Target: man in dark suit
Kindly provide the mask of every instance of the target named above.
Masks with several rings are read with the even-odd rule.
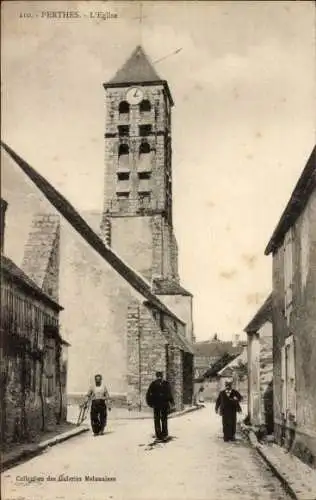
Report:
[[[222,417],[223,431],[223,435],[224,441],[235,441],[236,425],[236,416],[237,412],[241,412],[240,401],[243,399],[240,393],[232,388],[232,383],[228,381],[225,384],[225,390],[220,392],[216,401],[215,408],[216,413],[219,412]]]
[[[156,379],[150,385],[147,391],[146,398],[147,404],[154,410],[154,422],[156,438],[163,441],[168,439],[168,414],[171,405],[174,406],[174,401],[169,383],[163,379],[163,373],[159,371],[160,372],[156,372]]]

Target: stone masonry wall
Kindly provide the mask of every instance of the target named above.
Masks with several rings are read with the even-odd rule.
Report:
[[[130,199],[134,200],[129,205],[129,211],[134,214],[137,207],[136,199],[138,182],[137,177],[137,168],[139,157],[139,145],[145,140],[149,143],[154,153],[152,164],[152,179],[151,186],[153,202],[152,209],[163,209],[165,201],[165,180],[164,175],[165,153],[165,144],[166,138],[163,134],[167,126],[167,116],[165,110],[165,92],[162,84],[153,86],[144,86],[144,99],[148,99],[151,104],[151,112],[140,113],[138,104],[130,107],[130,114],[119,114],[119,103],[125,100],[126,88],[111,88],[106,90],[106,128],[105,151],[105,181],[104,210],[114,211],[113,202],[116,197],[117,180],[116,175],[119,163],[118,150],[120,144],[128,144],[130,150],[129,154],[128,169],[131,173],[130,184]],[[145,138],[139,136],[138,126],[146,124],[152,124],[152,134]],[[119,125],[129,125],[129,136],[117,137]]]
[[[59,244],[60,240],[59,217],[57,214],[38,213],[33,216],[32,227],[25,247],[22,268],[31,279],[49,295],[57,301],[59,297]]]
[[[166,373],[166,352],[165,348],[167,341],[161,330],[155,320],[150,309],[143,305],[134,305],[129,307],[128,324],[128,381],[129,385],[128,392],[128,406],[133,409],[146,407],[146,393],[150,383],[154,380],[156,371],[160,370]]]
[[[153,311],[145,305],[134,303],[129,306],[128,319],[128,342],[127,367],[128,373],[127,377],[128,381],[128,404],[131,409],[140,409],[146,407],[146,403],[145,396],[150,383],[154,380],[156,371],[159,370],[163,371],[164,375],[170,383],[177,410],[183,408],[183,374],[182,353],[181,349],[177,346],[174,334],[174,329],[173,320],[161,313]],[[182,326],[179,324],[180,332]]]

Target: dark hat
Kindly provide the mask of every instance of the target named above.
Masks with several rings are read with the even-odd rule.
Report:
[[[159,377],[163,377],[163,372],[161,371],[157,371],[156,374],[157,379]]]

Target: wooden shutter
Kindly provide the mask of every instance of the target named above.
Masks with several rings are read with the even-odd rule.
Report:
[[[294,339],[293,335],[287,339],[287,371],[288,398],[288,408],[291,414],[295,418],[296,416],[296,393],[295,360],[295,348]]]
[[[285,316],[289,324],[290,313],[292,308],[293,292],[293,232],[291,227],[285,235],[284,244],[284,282],[285,304],[284,302]]]
[[[281,384],[282,388],[281,407],[281,411],[285,416],[287,407],[286,402],[287,397],[286,390],[286,354],[285,347],[284,345],[281,349]]]

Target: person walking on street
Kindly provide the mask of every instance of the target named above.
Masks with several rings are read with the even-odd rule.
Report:
[[[169,382],[163,379],[163,373],[160,371],[156,371],[156,379],[150,385],[147,391],[146,398],[147,405],[154,409],[154,421],[155,433],[157,440],[165,441],[168,437],[168,413],[171,406],[174,406],[174,401]]]
[[[232,388],[232,383],[226,380],[225,385],[225,390],[220,392],[216,401],[215,408],[216,413],[220,412],[219,413],[222,417],[223,433],[223,437],[224,441],[235,441],[236,425],[236,416],[237,412],[241,412],[240,401],[243,399],[240,393]]]
[[[107,421],[107,405],[110,411],[109,402],[110,401],[109,394],[106,387],[102,381],[102,375],[98,374],[94,376],[95,382],[91,387],[87,395],[87,398],[91,399],[91,410],[90,414],[92,430],[95,436],[103,434]]]

